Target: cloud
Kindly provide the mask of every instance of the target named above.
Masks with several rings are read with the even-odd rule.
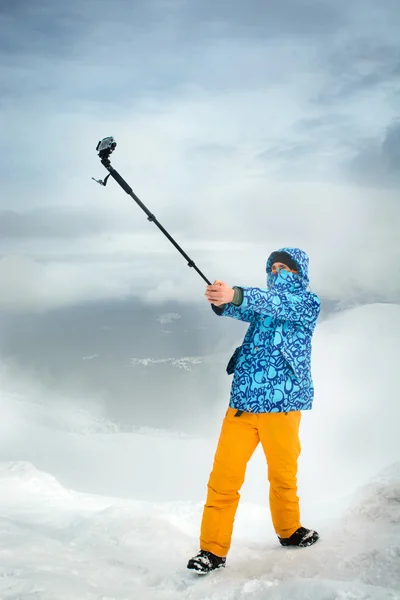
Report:
[[[223,0],[216,5],[212,0],[206,0],[193,6],[183,2],[176,3],[179,19],[185,28],[192,32],[199,28],[204,31],[207,26],[209,35],[216,34],[220,37],[236,37],[247,36],[252,38],[256,36],[262,38],[289,36],[309,36],[333,33],[343,24],[343,12],[334,5],[327,2],[311,3],[303,1],[283,0],[278,3],[266,3],[261,0],[251,0],[246,5],[239,0]]]
[[[320,2],[242,3],[195,4],[173,0],[59,5],[42,0],[34,5],[20,2],[9,7],[0,32],[0,53],[10,58],[0,63],[0,83],[4,92],[0,106],[0,125],[8,146],[0,166],[2,186],[0,233],[2,237],[3,275],[9,286],[2,304],[18,306],[54,306],[139,292],[150,301],[177,296],[193,299],[198,292],[192,275],[175,249],[112,179],[104,189],[91,180],[107,174],[94,152],[98,139],[113,134],[119,142],[111,162],[152,213],[209,277],[261,285],[264,279],[264,261],[270,250],[283,245],[298,245],[311,252],[314,288],[330,297],[397,298],[400,277],[394,276],[387,285],[371,275],[383,244],[397,258],[396,227],[399,215],[395,200],[399,184],[397,173],[398,118],[398,12],[393,2],[353,4]],[[61,273],[57,293],[40,282],[56,282],[57,268]],[[16,261],[12,277],[8,261]],[[27,287],[15,279],[27,277]],[[358,264],[347,265],[349,257]]]
[[[348,165],[349,175],[352,176],[357,183],[367,184],[384,188],[391,187],[400,189],[400,121],[396,121],[389,125],[383,135],[377,139],[368,139],[359,147],[357,153]]]
[[[103,264],[100,269],[93,269],[92,265],[78,265],[53,262],[49,264],[41,264],[27,257],[15,256],[8,256],[0,260],[0,285],[3,291],[0,301],[0,306],[3,311],[17,311],[38,312],[60,308],[77,304],[90,300],[119,298],[131,294],[133,285],[128,274],[121,274],[119,269],[114,265],[109,269]]]
[[[101,234],[107,232],[125,232],[137,229],[140,224],[128,214],[120,215],[114,211],[103,208],[99,210],[97,206],[90,207],[62,206],[58,208],[50,207],[35,208],[23,211],[7,210],[0,211],[0,235],[3,239],[10,238],[28,239],[27,238],[40,239],[49,238],[61,240]]]
[[[336,43],[333,49],[322,57],[326,66],[328,76],[324,85],[321,89],[315,100],[325,106],[332,104],[337,104],[346,99],[353,98],[360,100],[363,104],[367,95],[376,92],[380,97],[384,90],[389,94],[393,91],[393,87],[400,83],[400,60],[398,52],[398,43],[397,36],[393,39],[378,39],[374,34],[349,39],[342,44]]]

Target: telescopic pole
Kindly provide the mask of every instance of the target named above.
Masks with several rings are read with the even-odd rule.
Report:
[[[98,143],[96,150],[98,150],[99,156],[104,167],[108,170],[109,174],[103,181],[99,180],[95,180],[100,184],[105,186],[110,175],[122,188],[139,206],[146,214],[149,221],[154,223],[188,262],[187,261],[188,266],[194,269],[209,286],[211,283],[179,245],[159,222],[156,218],[143,203],[128,184],[116,170],[112,166],[109,157],[117,145],[113,137],[105,138],[104,139]]]

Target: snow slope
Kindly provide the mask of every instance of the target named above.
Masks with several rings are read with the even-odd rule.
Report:
[[[400,599],[400,437],[397,432],[400,414],[396,365],[400,325],[400,306],[375,305],[353,309],[319,325],[315,336],[313,369],[317,392],[314,410],[303,414],[299,489],[304,525],[317,528],[323,537],[316,546],[303,550],[289,550],[279,547],[271,525],[267,502],[268,490],[264,457],[259,449],[250,463],[237,516],[228,567],[200,581],[185,569],[187,559],[198,550],[198,533],[206,485],[219,429],[211,430],[208,439],[171,432],[140,430],[127,435],[103,418],[100,410],[90,413],[66,401],[57,403],[39,387],[12,386],[3,373],[0,400],[0,600],[51,600],[173,599],[208,600],[319,599],[323,600]],[[227,402],[221,400],[221,419]]]
[[[86,598],[103,600],[142,599],[238,600],[250,598],[260,600],[297,599],[400,599],[400,463],[396,464],[361,491],[351,507],[333,528],[324,532],[323,540],[316,546],[304,550],[280,548],[272,539],[266,541],[250,517],[246,525],[251,529],[252,543],[236,540],[228,567],[205,578],[200,578],[185,569],[184,562],[193,550],[193,529],[200,516],[200,507],[187,504],[156,504],[79,494],[65,489],[52,477],[35,469],[30,463],[17,462],[0,464],[0,594],[2,599],[76,600]]]

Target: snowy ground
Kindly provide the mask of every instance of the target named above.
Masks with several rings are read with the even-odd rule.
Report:
[[[75,600],[81,598],[105,600],[152,599],[169,599],[216,600],[305,598],[332,599],[400,599],[400,463],[394,466],[361,492],[357,501],[335,525],[330,524],[318,545],[304,550],[279,548],[271,536],[266,541],[257,526],[257,517],[262,518],[264,512],[256,507],[245,506],[240,515],[240,528],[248,530],[244,540],[238,536],[232,549],[228,567],[204,579],[185,570],[185,560],[194,551],[201,506],[188,503],[162,504],[122,500],[76,493],[65,489],[50,475],[38,471],[29,463],[3,463],[0,467],[1,528],[0,543],[0,593],[2,599]]]
[[[202,579],[185,570],[187,559],[197,551],[199,526],[207,479],[216,439],[191,438],[166,432],[118,433],[108,422],[65,405],[65,410],[41,399],[33,391],[4,389],[1,397],[0,448],[0,600],[134,600],[164,599],[201,600],[306,600],[351,600],[400,599],[400,471],[399,406],[395,363],[400,332],[400,307],[374,306],[354,310],[321,325],[315,341],[315,381],[320,390],[314,411],[303,418],[303,450],[300,468],[300,491],[304,524],[320,530],[321,542],[308,549],[281,549],[272,530],[266,499],[268,491],[263,457],[259,451],[251,462],[236,521],[233,542],[227,568]],[[382,323],[392,324],[382,329]]]

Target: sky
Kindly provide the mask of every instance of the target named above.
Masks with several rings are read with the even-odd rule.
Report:
[[[400,7],[396,0],[315,1],[311,0],[189,2],[181,0],[55,2],[18,0],[0,8],[0,125],[5,146],[1,163],[0,230],[0,307],[3,311],[34,312],[84,305],[88,302],[138,298],[149,304],[204,302],[204,283],[129,196],[112,179],[104,189],[93,181],[107,175],[96,154],[97,141],[112,134],[118,143],[111,163],[210,280],[222,279],[231,285],[265,286],[265,261],[272,250],[284,246],[301,246],[310,256],[311,289],[325,298],[346,302],[399,302],[400,150]]]

